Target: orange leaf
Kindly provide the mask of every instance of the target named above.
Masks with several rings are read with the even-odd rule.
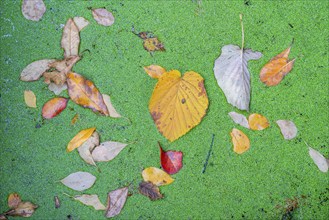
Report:
[[[149,65],[151,66],[147,66],[143,67],[146,72],[149,76],[153,78],[157,78],[157,79],[161,77],[166,71],[166,69],[160,66],[156,65]]]
[[[269,123],[266,117],[263,116],[259,114],[251,114],[248,119],[249,124],[250,128],[250,129],[255,130],[262,130],[268,127],[269,127]]]
[[[82,145],[88,138],[92,135],[96,128],[94,127],[91,128],[82,130],[68,143],[67,148],[67,152],[70,152]]]
[[[295,59],[291,60],[287,59],[290,52],[291,46],[273,58],[261,69],[260,76],[260,80],[268,86],[274,86],[279,84],[284,77],[286,75],[290,72],[293,67]]]
[[[241,154],[248,150],[250,147],[250,142],[248,137],[241,131],[237,129],[233,128],[230,134],[232,139],[234,149],[233,149],[235,153]]]
[[[42,114],[43,118],[48,119],[50,119],[56,116],[62,112],[66,107],[67,105],[68,99],[61,97],[56,97],[46,102],[43,106],[42,110]]]
[[[161,77],[155,87],[149,103],[149,110],[156,125],[159,132],[165,136],[168,140],[173,141],[185,134],[194,127],[199,124],[206,113],[208,106],[208,99],[204,85],[204,79],[197,73],[192,71],[185,73],[183,77],[181,77],[181,73],[174,69],[173,71],[167,72]]]
[[[68,90],[70,98],[77,104],[78,104],[84,107],[92,109],[94,112],[98,112],[104,115],[109,115],[108,109],[107,108],[104,102],[102,94],[99,91],[95,86],[90,80],[88,80],[79,74],[71,72],[72,73],[68,73],[67,78]]]

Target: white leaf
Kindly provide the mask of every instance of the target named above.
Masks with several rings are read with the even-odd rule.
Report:
[[[80,41],[79,30],[75,23],[74,23],[73,19],[70,18],[65,25],[63,30],[61,42],[61,46],[64,50],[64,57],[67,58],[71,56],[77,56],[78,54],[79,47]]]
[[[285,139],[290,140],[296,137],[297,135],[297,128],[293,122],[292,121],[284,120],[278,120],[276,122],[280,128],[282,134],[284,138]]]
[[[39,21],[42,17],[43,15],[46,11],[46,7],[43,1],[44,0],[23,0],[22,7],[22,13],[25,18],[29,20],[35,21]]]
[[[91,174],[87,172],[83,172],[79,171],[80,172],[73,173],[61,180],[62,183],[73,190],[82,191],[89,188],[93,185],[96,180],[96,177]]]
[[[100,201],[98,197],[98,195],[90,195],[84,194],[82,195],[78,195],[74,196],[74,199],[79,201],[84,204],[88,206],[92,206],[95,210],[105,210],[106,208]]]
[[[244,127],[249,129],[250,128],[249,125],[248,121],[246,117],[246,116],[243,115],[236,112],[232,112],[228,113],[229,115],[235,123],[240,125]]]
[[[114,22],[114,17],[111,12],[110,12],[103,8],[98,8],[100,9],[94,9],[92,10],[92,14],[97,23],[104,26],[111,26]]]
[[[109,194],[108,192],[108,201],[106,210],[105,215],[108,218],[113,217],[119,214],[121,211],[126,201],[128,194],[128,187],[123,187],[125,188],[120,188],[110,192]]]
[[[309,154],[313,160],[315,164],[316,164],[320,171],[325,172],[329,171],[328,170],[329,164],[329,162],[322,154],[310,147],[309,148]]]
[[[109,161],[115,158],[120,152],[123,148],[127,146],[128,145],[123,143],[117,142],[108,141],[102,143],[93,150],[92,155],[93,158],[95,162],[108,161]]]
[[[96,165],[92,157],[91,153],[95,147],[99,145],[99,134],[95,131],[81,146],[77,148],[78,151],[81,158],[87,163],[91,165],[97,166]]]
[[[247,67],[248,61],[252,59],[255,60],[259,59],[263,55],[259,52],[254,52],[249,49],[241,50],[238,46],[232,45],[227,45],[222,48],[222,52],[219,58],[216,59],[214,67],[214,73],[217,80],[219,86],[223,91],[226,97],[228,103],[229,103],[241,110],[249,110],[250,96],[250,75]]]
[[[114,118],[118,118],[122,117],[115,109],[112,104],[110,98],[110,96],[105,94],[102,94],[105,105],[106,105],[109,112],[109,116]]]
[[[25,81],[33,81],[37,80],[41,77],[43,73],[49,69],[50,69],[49,64],[50,64],[56,61],[55,59],[44,59],[42,60],[34,61],[24,68],[20,76],[20,80]]]
[[[85,27],[89,25],[89,21],[87,20],[83,17],[74,17],[73,20],[77,27],[78,27],[79,31],[80,31]]]
[[[53,92],[54,92],[54,94],[58,95],[63,91],[67,89],[67,83],[65,83],[62,85],[58,85],[54,83],[50,83],[48,87],[49,90]]]

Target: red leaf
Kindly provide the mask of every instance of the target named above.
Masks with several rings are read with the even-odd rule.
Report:
[[[164,170],[165,171],[169,174],[174,174],[178,172],[182,167],[183,166],[182,162],[183,154],[181,151],[164,151],[159,142],[160,152],[161,165]]]
[[[48,119],[50,119],[56,116],[62,112],[66,107],[67,105],[68,99],[61,97],[56,97],[58,98],[54,98],[45,103],[42,109],[42,114],[43,118]]]

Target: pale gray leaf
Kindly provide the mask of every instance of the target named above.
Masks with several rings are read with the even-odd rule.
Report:
[[[114,17],[112,13],[103,8],[97,8],[99,9],[94,9],[92,10],[92,14],[97,23],[104,26],[111,26],[114,22]]]
[[[128,145],[123,143],[117,142],[108,141],[102,143],[98,146],[92,151],[92,156],[95,162],[109,161],[113,159],[120,153],[123,148],[127,146]]]
[[[128,194],[128,187],[123,187],[110,192],[109,194],[108,192],[108,201],[106,210],[105,215],[108,218],[113,217],[119,214],[121,211],[126,201]]]
[[[44,0],[23,0],[22,5],[22,13],[25,18],[29,20],[35,21],[39,21],[43,16],[43,15],[46,11],[46,6],[43,1]]]
[[[74,17],[73,20],[76,25],[77,26],[79,31],[80,31],[85,27],[89,25],[89,21],[87,20],[83,17]]]
[[[317,166],[321,172],[328,172],[329,164],[329,162],[322,154],[310,147],[309,148],[309,154],[311,158],[312,158],[314,162]]]
[[[296,137],[297,135],[297,128],[293,122],[288,120],[278,120],[276,122],[280,128],[282,134],[284,138],[285,139],[290,140]]]
[[[246,117],[246,116],[243,115],[236,112],[230,112],[229,115],[231,118],[235,123],[240,125],[244,127],[249,129],[250,128],[249,125],[248,121]]]
[[[96,210],[105,210],[106,208],[100,201],[98,195],[92,194],[94,195],[90,195],[85,194],[81,195],[78,195],[74,196],[74,199],[79,201],[85,205],[90,206],[91,206]]]
[[[26,66],[21,73],[20,78],[20,80],[25,81],[33,81],[37,80],[41,77],[43,73],[49,69],[50,69],[49,64],[50,64],[56,61],[55,59],[45,59],[41,60],[35,61]]]
[[[105,105],[106,105],[109,112],[109,116],[113,118],[118,118],[122,117],[115,109],[112,104],[111,101],[110,96],[105,94],[102,94]]]
[[[78,56],[79,47],[80,41],[79,30],[72,18],[70,18],[65,25],[63,30],[61,42],[61,46],[64,50],[64,57],[67,58],[71,56]]]
[[[97,131],[95,131],[81,146],[77,148],[78,151],[81,158],[87,163],[91,165],[97,166],[96,165],[92,157],[92,155],[91,153],[95,147],[99,145],[99,135]]]
[[[79,171],[80,172],[76,172],[69,175],[60,181],[62,182],[62,183],[73,190],[82,191],[89,188],[95,183],[96,179],[96,177],[91,174],[87,172],[83,172]]]
[[[58,85],[54,83],[51,82],[48,86],[48,89],[53,92],[54,92],[54,94],[58,95],[63,91],[67,89],[67,83],[61,84],[63,85]]]

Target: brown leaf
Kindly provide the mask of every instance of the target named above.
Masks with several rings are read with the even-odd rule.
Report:
[[[77,104],[78,104],[84,107],[92,109],[94,112],[98,112],[104,115],[108,116],[109,114],[108,110],[104,102],[102,94],[99,91],[91,81],[86,79],[82,76],[79,74],[71,72],[67,76],[68,90],[70,98]]]
[[[77,27],[72,18],[70,18],[64,27],[61,42],[61,46],[64,50],[64,57],[66,58],[72,56],[78,56],[79,46],[80,42],[79,31],[78,27]]]
[[[68,99],[61,97],[58,97],[51,99],[45,103],[42,109],[42,114],[43,118],[48,119],[50,119],[56,116],[62,112],[66,107],[67,105]]]
[[[18,207],[19,203],[21,203],[22,202],[20,196],[16,193],[11,193],[8,197],[8,207],[10,208],[14,208]]]
[[[80,59],[80,57],[78,56],[71,56],[62,60],[58,60],[48,65],[53,68],[54,68],[59,72],[66,75],[70,72],[74,64],[78,62]]]
[[[117,215],[120,214],[121,211],[126,201],[128,194],[128,187],[123,187],[110,192],[108,194],[107,209],[106,207],[105,217],[109,218]]]
[[[89,25],[89,21],[87,20],[83,17],[74,17],[73,20],[77,27],[78,27],[79,31],[80,31],[84,28]]]
[[[118,118],[122,117],[115,109],[112,104],[111,101],[110,96],[105,94],[102,94],[105,105],[106,105],[109,112],[109,116],[113,118]]]
[[[29,20],[35,21],[39,21],[43,16],[43,15],[46,11],[46,7],[43,1],[44,0],[23,0],[22,7],[22,13],[25,18]]]
[[[17,207],[13,209],[14,210],[6,214],[6,215],[11,216],[28,217],[32,216],[35,210],[38,206],[28,201],[26,202],[20,202]]]
[[[36,97],[34,93],[32,92],[34,91],[26,90],[24,92],[24,98],[25,102],[28,107],[34,108],[38,107],[36,105]]]
[[[232,139],[234,149],[233,149],[236,153],[241,154],[248,150],[250,147],[250,142],[248,137],[241,131],[237,129],[233,128],[230,134]]]
[[[139,192],[143,195],[147,196],[148,197],[152,200],[155,200],[163,198],[163,196],[160,192],[159,187],[150,182],[148,182],[142,181],[139,185]]]
[[[114,17],[111,12],[110,12],[103,8],[98,8],[100,9],[94,9],[92,10],[92,14],[97,23],[104,26],[111,26],[114,22]]]
[[[161,51],[165,51],[164,45],[157,39],[159,38],[153,37],[152,38],[148,38],[144,40],[143,45],[144,49],[148,51],[148,52]]]
[[[157,79],[161,77],[166,71],[166,69],[160,66],[156,65],[149,65],[151,66],[147,66],[143,67],[145,71],[151,78],[155,78]]]
[[[59,72],[55,70],[56,71],[47,72],[43,73],[43,77],[45,78],[44,81],[46,84],[51,84],[49,83],[53,82],[57,85],[63,85],[66,81],[66,75],[64,73],[60,72]]]
[[[51,59],[44,59],[42,60],[34,61],[24,68],[20,76],[20,80],[25,81],[35,81],[39,79],[46,70],[50,69],[49,63],[50,64],[57,60]]]
[[[97,131],[94,131],[92,135],[80,146],[77,149],[81,158],[88,164],[96,166],[96,165],[93,158],[91,153],[94,149],[95,147],[99,145],[99,135]]]
[[[74,125],[77,121],[79,118],[79,114],[78,113],[76,114],[75,115],[72,119],[71,121],[71,125]]]

